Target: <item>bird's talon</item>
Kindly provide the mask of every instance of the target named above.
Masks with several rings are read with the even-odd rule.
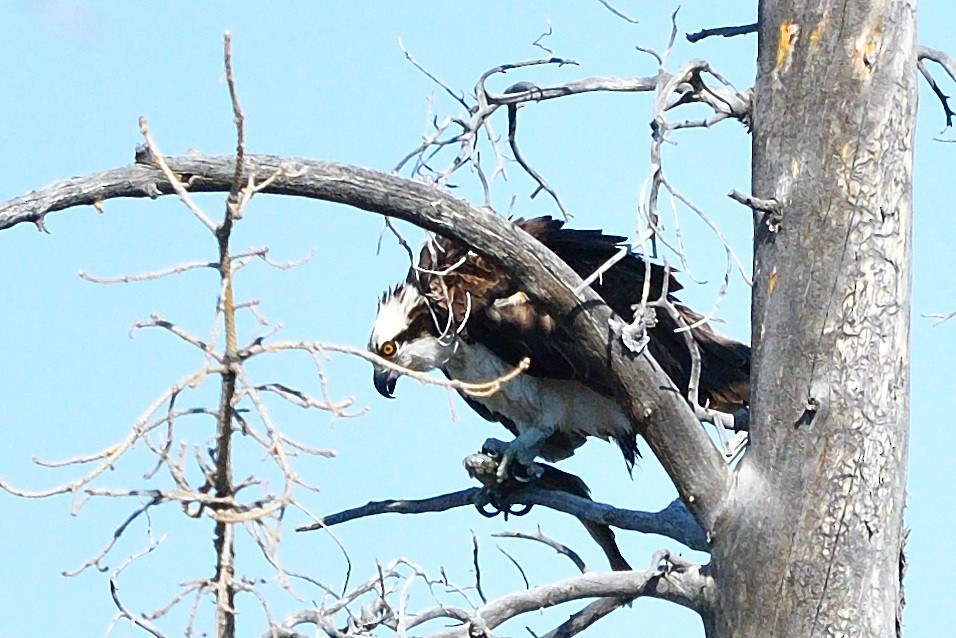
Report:
[[[500,460],[504,455],[509,445],[503,441],[489,437],[484,443],[481,449],[481,453],[496,460]]]
[[[509,514],[518,517],[523,516],[529,513],[534,506],[530,504],[525,504],[519,509],[513,509],[509,506],[508,508],[504,510],[506,519]]]
[[[541,471],[534,461],[537,454],[519,439],[506,443],[493,439],[488,439],[482,449],[482,453],[494,459],[499,463],[496,473],[496,478],[499,485],[513,479],[525,483],[530,482],[540,475]]]
[[[497,508],[497,506],[490,502],[483,502],[481,503],[476,503],[475,506],[478,512],[485,518],[494,518],[503,512],[502,510]],[[490,505],[493,509],[487,509]]]
[[[529,513],[534,505],[528,504],[523,505],[515,509],[515,505],[504,503],[507,496],[492,488],[484,487],[480,496],[475,502],[475,507],[481,515],[487,518],[493,518],[502,513],[507,522],[509,515],[519,516],[523,516]]]

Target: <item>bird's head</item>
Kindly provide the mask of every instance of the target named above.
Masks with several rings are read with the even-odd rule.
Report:
[[[427,298],[413,285],[406,284],[385,292],[379,301],[377,314],[372,330],[368,347],[370,351],[398,365],[417,371],[424,372],[443,366],[454,353],[454,338],[442,337],[436,327],[436,320],[429,307]],[[374,365],[373,380],[378,392],[387,398],[392,398],[396,383],[401,373],[391,369]]]

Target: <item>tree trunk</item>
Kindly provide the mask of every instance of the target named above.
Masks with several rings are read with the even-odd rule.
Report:
[[[767,0],[761,1],[753,160],[753,194],[779,201],[779,219],[756,217],[753,310],[754,359],[750,449],[739,470],[728,505],[717,522],[712,555],[718,594],[715,608],[706,618],[708,635],[722,637],[892,636],[898,628],[902,531],[908,427],[912,148],[916,100],[915,0],[816,0]]]

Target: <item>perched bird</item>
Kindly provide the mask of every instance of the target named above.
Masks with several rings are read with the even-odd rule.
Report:
[[[576,368],[566,350],[575,337],[521,291],[521,282],[513,280],[490,258],[475,253],[459,242],[440,237],[422,249],[417,265],[410,269],[404,283],[382,294],[369,342],[369,350],[396,364],[419,372],[438,368],[450,379],[478,383],[502,376],[514,368],[523,357],[530,357],[530,368],[488,397],[461,396],[485,419],[501,422],[516,438],[506,444],[489,438],[484,450],[500,455],[500,477],[504,482],[515,463],[527,469],[539,455],[550,462],[566,458],[590,436],[616,441],[630,468],[638,455],[635,429],[607,386],[594,376]],[[749,398],[750,347],[719,335],[703,323],[691,331],[700,353],[699,400],[713,409],[731,413],[747,405]],[[546,216],[512,223],[548,247],[582,277],[588,277],[616,254],[623,239],[594,230],[567,230],[562,222]],[[629,252],[591,286],[622,319],[631,323],[644,286],[646,261]],[[647,330],[647,349],[685,395],[691,372],[691,357],[683,335],[674,331],[680,326],[667,312],[660,312]],[[650,271],[650,301],[660,298],[667,275],[667,294],[688,326],[697,323],[702,316],[676,302],[672,295],[681,286],[656,263]],[[399,372],[376,365],[373,380],[377,391],[392,399]]]

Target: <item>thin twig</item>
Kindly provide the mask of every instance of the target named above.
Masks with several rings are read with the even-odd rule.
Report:
[[[544,544],[553,549],[559,554],[564,556],[573,562],[580,572],[585,573],[588,569],[585,563],[578,554],[563,544],[543,534],[539,526],[537,533],[532,534],[514,531],[506,531],[493,534],[494,537],[523,539],[530,540]]]
[[[517,121],[517,105],[512,104],[508,106],[509,127],[508,132],[508,142],[515,159],[539,186],[531,195],[532,200],[540,190],[544,190],[552,197],[566,221],[572,218],[563,205],[556,192],[547,182],[523,157],[518,147],[516,139]],[[529,90],[522,83],[511,88],[521,91]],[[513,89],[509,89],[504,92],[509,93]]]
[[[475,576],[475,589],[483,603],[487,603],[487,598],[483,591],[481,583],[481,574],[479,558],[479,545],[477,535],[472,531],[472,553]]]
[[[162,494],[156,493],[149,501],[129,515],[125,521],[115,530],[110,540],[102,550],[77,569],[62,572],[62,576],[73,577],[83,572],[90,567],[95,567],[99,570],[104,571],[100,564],[100,562],[110,551],[126,530],[139,516],[148,512],[149,508],[160,503],[163,499]]]
[[[609,11],[618,17],[631,24],[635,25],[640,23],[635,19],[631,18],[611,5],[607,0],[599,0],[597,1]]]
[[[544,39],[553,35],[553,28],[550,19],[546,17],[547,31],[544,32],[536,38],[532,45],[541,49],[550,55],[554,56],[554,51],[541,43]]]
[[[138,559],[153,552],[166,537],[154,540],[150,531],[148,546],[143,550],[130,556],[115,570],[110,579],[110,589],[111,597],[121,617],[127,619],[134,625],[139,627],[157,638],[165,638],[164,634],[143,615],[130,612],[120,601],[118,579],[122,572]]]
[[[224,34],[224,58],[225,76],[233,112],[234,123],[236,131],[236,152],[235,173],[233,187],[230,195],[234,200],[238,197],[242,184],[242,175],[244,167],[245,146],[244,133],[244,116],[238,99],[232,66],[231,34],[227,30]]]
[[[104,285],[137,282],[151,280],[162,278],[170,275],[182,273],[190,270],[204,268],[218,268],[217,262],[197,261],[179,264],[175,266],[150,272],[107,278],[103,278],[92,275],[82,271],[77,274],[80,278],[93,283]]]
[[[917,68],[928,83],[942,105],[946,122],[946,128],[951,127],[953,118],[956,114],[949,105],[949,96],[945,94],[939,86],[934,78],[925,65],[922,59],[917,61]]]
[[[497,548],[515,567],[518,571],[525,585],[525,589],[530,588],[530,583],[528,579],[524,569],[521,565],[512,555],[499,546]]]
[[[453,90],[435,76],[419,63],[415,59],[405,47],[401,38],[398,38],[399,47],[406,58],[412,65],[445,91],[448,95],[462,106],[466,111],[469,110],[469,106],[465,101],[463,95],[456,94]]]
[[[140,131],[144,138],[150,154],[150,159],[163,173],[176,194],[187,208],[208,230],[215,232],[216,226],[205,214],[195,202],[179,178],[170,168],[150,133],[146,116],[140,116],[139,121]]]
[[[501,387],[524,373],[531,365],[530,359],[524,357],[516,367],[498,378],[480,382],[469,382],[447,379],[439,379],[397,364],[369,351],[345,345],[301,341],[299,342],[283,342],[268,344],[255,344],[240,351],[238,356],[244,360],[264,353],[297,350],[313,353],[340,352],[361,358],[374,364],[403,374],[423,383],[456,389],[475,397],[488,397],[498,392]]]
[[[956,316],[956,309],[947,313],[937,313],[923,314],[924,317],[936,319],[933,326],[938,326],[950,320]]]

